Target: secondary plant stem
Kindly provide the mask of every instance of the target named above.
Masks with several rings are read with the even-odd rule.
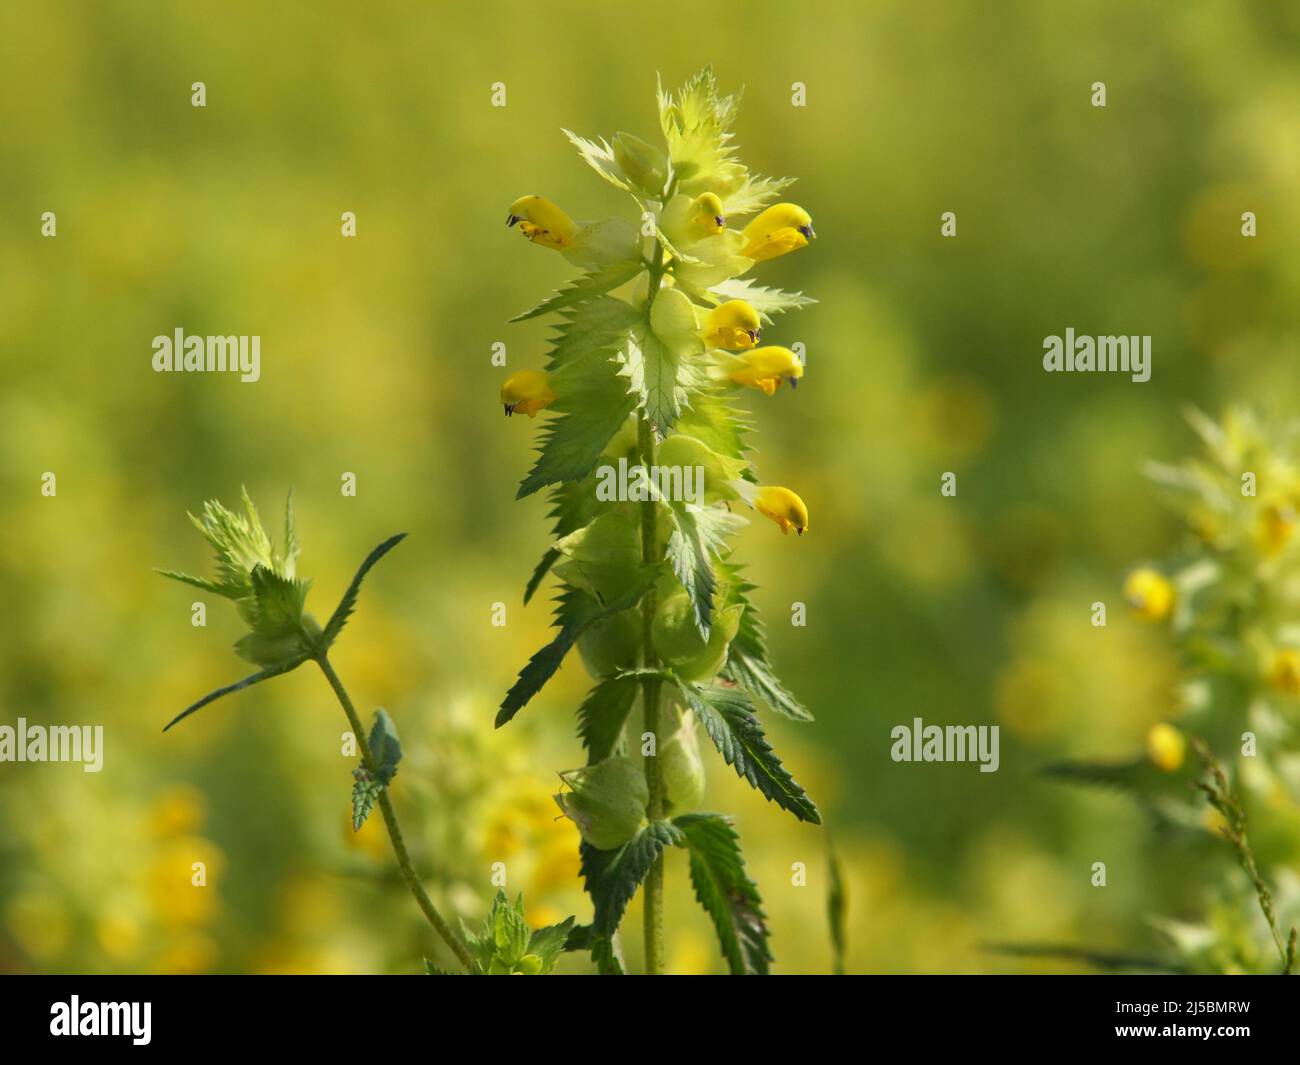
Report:
[[[663,911],[664,879],[664,859],[661,853],[655,860],[644,880],[644,950],[647,975],[661,975],[664,970],[665,939]],[[647,816],[652,823],[664,817],[663,777],[658,757],[661,679],[647,674],[643,680],[644,730],[654,738],[655,754],[643,760],[648,794]],[[652,499],[641,502],[642,563],[647,566],[658,565],[661,559],[657,536],[656,504]],[[643,599],[643,666],[650,671],[659,665],[653,644],[652,631],[657,599],[653,586]],[[648,474],[655,461],[654,429],[643,412],[638,423],[638,456]],[[656,241],[652,255],[647,302],[647,317],[660,286],[664,270],[662,242]]]
[[[425,917],[460,961],[471,974],[477,971],[476,963],[463,939],[440,914],[430,898],[412,864],[386,788],[379,791],[378,802],[402,875]],[[372,762],[365,730],[348,694],[325,654],[321,653],[316,660],[335,693],[349,721],[357,742],[364,766],[373,773],[377,768]]]

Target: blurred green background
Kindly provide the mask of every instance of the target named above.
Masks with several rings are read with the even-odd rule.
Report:
[[[271,524],[292,485],[316,616],[328,614],[364,553],[396,530],[412,535],[372,576],[333,658],[364,714],[380,704],[394,715],[408,751],[394,793],[420,868],[447,907],[477,922],[498,860],[538,921],[589,912],[576,882],[575,835],[551,803],[556,771],[581,762],[572,713],[586,686],[577,658],[509,730],[492,731],[494,707],[528,655],[548,639],[548,604],[519,605],[523,583],[547,541],[544,498],[513,501],[538,423],[501,417],[491,344],[505,341],[511,370],[541,364],[546,326],[505,322],[564,281],[570,268],[502,225],[516,196],[542,192],[582,219],[629,210],[580,160],[559,132],[656,136],[655,72],[671,87],[711,62],[724,88],[746,86],[737,139],[751,168],[799,178],[790,195],[812,211],[820,238],[810,249],[757,268],[759,282],[805,291],[822,302],[779,320],[767,339],[808,346],[804,387],[752,400],[763,479],[797,488],[813,515],[803,540],[751,525],[737,551],[760,586],[777,666],[819,720],[809,727],[768,719],[777,747],[828,816],[849,888],[849,971],[968,971],[1069,968],[988,954],[985,941],[1056,941],[1141,951],[1155,943],[1146,915],[1198,913],[1203,860],[1161,845],[1129,804],[1044,783],[1037,770],[1061,756],[1129,757],[1169,706],[1174,666],[1164,639],[1124,617],[1118,587],[1128,565],[1167,550],[1177,526],[1138,468],[1191,450],[1181,406],[1295,405],[1299,315],[1300,9],[1267,3],[925,4],[519,4],[476,4],[8,3],[0,11],[0,451],[4,472],[2,722],[104,724],[105,769],[0,764],[0,971],[413,971],[439,953],[371,825],[352,837],[343,719],[320,676],[306,669],[212,706],[164,737],[161,725],[200,694],[248,672],[228,649],[241,630],[232,610],[211,601],[206,629],[190,625],[192,591],[154,576],[155,565],[207,573],[206,550],[184,513],[247,486]],[[714,760],[708,807],[734,812],[773,924],[777,972],[827,972],[825,836],[761,801]],[[890,762],[889,729],[912,720],[1002,725],[1001,771]],[[260,334],[262,381],[151,372],[151,339],[181,326],[190,334]],[[1065,331],[1152,335],[1153,379],[1043,374],[1042,339]],[[677,854],[669,858],[669,969],[685,973],[720,967]],[[1093,600],[1112,605],[1107,629],[1088,625]],[[1088,886],[1094,860],[1108,861],[1110,887]],[[957,212],[958,238],[940,239],[940,212]],[[1259,237],[1239,237],[1241,211],[1258,213]],[[209,887],[190,888],[190,865],[208,862]],[[958,498],[940,499],[939,477],[957,471]],[[340,237],[341,212],[357,212],[358,237]],[[39,235],[43,211],[57,212],[57,239]],[[793,601],[807,603],[807,627],[787,624]],[[207,108],[190,106],[191,82],[207,83]],[[1106,82],[1108,107],[1089,106],[1092,82]],[[807,108],[790,106],[793,81],[807,83]],[[639,964],[637,907],[625,945]],[[57,473],[57,497],[40,494],[43,472]],[[357,474],[356,498],[340,495],[342,473]],[[490,625],[496,601],[508,603],[507,627]]]

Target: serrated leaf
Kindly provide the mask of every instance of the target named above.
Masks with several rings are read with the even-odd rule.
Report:
[[[395,725],[386,711],[381,708],[376,710],[368,739],[368,746],[372,771],[383,785],[389,784],[394,776],[403,753]]]
[[[732,459],[745,460],[751,450],[745,437],[753,429],[748,413],[734,404],[721,390],[711,389],[692,393],[690,408],[683,413],[676,426],[677,432],[696,438],[717,453]]]
[[[389,551],[404,539],[407,533],[400,533],[391,537],[376,547],[362,563],[319,638],[319,647],[322,652],[329,648],[342,630],[354,609],[361,584],[371,568]]]
[[[626,594],[603,606],[575,589],[571,589],[561,596],[561,609],[556,613],[560,631],[552,641],[532,656],[520,672],[517,681],[508,692],[496,715],[495,726],[500,727],[510,721],[541,689],[559,668],[565,656],[583,632],[599,620],[636,605],[655,580],[659,568],[652,566],[643,571],[635,585]]]
[[[232,684],[215,690],[190,706],[170,721],[164,728],[164,733],[180,721],[220,698],[252,686],[263,681],[288,672],[296,668],[308,659],[307,654],[297,658],[280,662],[270,665],[258,672]]]
[[[735,769],[738,775],[771,801],[790,812],[799,820],[820,824],[822,819],[811,799],[785,768],[767,740],[744,690],[712,686],[701,687],[679,679],[675,682],[724,760]]]
[[[765,324],[770,324],[773,315],[799,309],[817,303],[815,299],[798,292],[788,292],[775,288],[761,286],[747,278],[732,278],[711,286],[708,291],[709,298],[718,303],[734,300],[742,300],[750,304],[759,314]]]
[[[657,821],[646,825],[627,843],[614,850],[602,851],[583,843],[581,847],[582,863],[581,870],[587,890],[593,901],[594,911],[592,926],[592,937],[608,939],[617,931],[627,905],[655,861],[667,847],[678,844],[682,834],[671,822]]]
[[[784,190],[794,183],[794,179],[751,174],[744,181],[735,191],[726,194],[721,197],[725,215],[729,218],[745,216],[758,211],[779,197]]]
[[[745,608],[737,634],[729,646],[727,662],[722,675],[737,684],[753,698],[777,712],[794,720],[806,722],[813,720],[813,716],[785,687],[776,675],[769,658],[765,635],[758,612],[749,600],[747,594],[754,586],[743,580],[738,567],[723,566],[729,582],[729,597],[731,602],[743,604]]]
[[[366,771],[362,770],[355,781],[352,791],[352,823],[354,832],[359,831],[370,813],[384,787],[383,783],[369,775]]]
[[[269,636],[278,636],[300,631],[305,600],[311,582],[282,576],[259,564],[251,571],[252,602],[247,613],[249,623],[254,632]]]
[[[645,326],[629,330],[617,357],[622,364],[621,374],[627,379],[627,390],[635,399],[636,408],[642,411],[661,438],[671,429],[687,401],[687,393],[682,381],[684,360]]]
[[[575,918],[571,916],[563,922],[547,926],[533,932],[527,946],[527,953],[538,957],[542,966],[539,974],[545,974],[551,971],[559,957],[566,949],[566,945],[575,923]]]
[[[607,293],[632,279],[646,268],[643,262],[623,262],[608,265],[581,275],[534,307],[511,318],[510,322],[520,322],[565,308]]]
[[[738,836],[729,819],[716,814],[696,813],[675,818],[673,823],[681,832],[690,856],[690,875],[697,899],[713,921],[723,954],[733,975],[768,974],[772,957],[768,943],[769,933],[757,886],[747,875]]]
[[[578,710],[578,731],[588,755],[588,764],[593,765],[613,755],[617,748],[627,720],[635,703],[640,686],[637,676],[620,675],[603,680],[591,690]]]
[[[630,306],[611,298],[604,298],[568,313],[553,338],[548,367],[556,398],[540,437],[537,460],[516,493],[520,499],[549,484],[583,480],[596,467],[604,450],[635,408],[635,397],[630,395],[616,354],[638,317]]]
[[[603,178],[611,184],[623,191],[633,191],[617,163],[611,146],[601,137],[594,141],[582,137],[567,129],[562,129],[563,133],[578,150],[585,161]]]
[[[714,610],[714,597],[718,587],[711,559],[721,555],[726,546],[725,538],[746,523],[745,519],[719,506],[702,507],[688,503],[674,502],[669,505],[674,527],[667,544],[667,558],[673,571],[686,590],[691,602],[697,628],[704,640],[708,641]]]
[[[594,474],[580,481],[560,483],[551,489],[548,517],[552,521],[553,536],[558,540],[593,521],[600,510],[595,493],[596,478]],[[536,592],[545,576],[563,553],[553,547],[546,551],[531,575],[525,591],[524,604],[528,603]]]

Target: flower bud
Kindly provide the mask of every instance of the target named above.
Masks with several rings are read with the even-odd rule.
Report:
[[[1169,617],[1172,612],[1175,598],[1175,589],[1171,582],[1161,574],[1151,568],[1141,568],[1130,573],[1123,586],[1123,594],[1138,617],[1147,621],[1160,621]]]
[[[637,136],[621,131],[613,137],[611,145],[616,163],[624,175],[644,191],[656,196],[663,192],[667,179],[666,157],[662,151]]]
[[[767,208],[745,227],[743,234],[747,242],[743,254],[757,262],[771,259],[806,246],[815,236],[810,215],[801,207],[788,203],[779,203]]]
[[[707,641],[702,637],[696,624],[693,606],[685,589],[680,589],[660,598],[652,625],[652,639],[656,652],[684,681],[699,682],[711,680],[725,664],[729,644],[738,630],[744,606],[736,604],[715,612]]]
[[[561,778],[573,790],[553,796],[562,812],[576,824],[584,841],[599,850],[615,849],[632,839],[645,822],[648,791],[642,767],[632,759],[624,756],[610,757],[595,765],[560,773]]]
[[[1164,772],[1174,772],[1182,766],[1186,749],[1186,740],[1182,733],[1174,727],[1165,723],[1160,723],[1153,726],[1147,734],[1146,745],[1148,756],[1153,765]]]

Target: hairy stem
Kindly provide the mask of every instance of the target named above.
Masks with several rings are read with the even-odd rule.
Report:
[[[644,883],[644,946],[646,970],[649,975],[661,975],[664,970],[665,939],[663,911],[664,876],[664,859],[661,853],[647,873]],[[661,679],[647,675],[642,682],[644,713],[644,731],[654,738],[655,754],[644,759],[644,769],[649,799],[646,816],[653,822],[664,817],[664,787],[661,767],[657,757],[660,710]],[[642,563],[647,566],[657,565],[662,559],[657,541],[657,523],[656,502],[648,499],[641,503]],[[652,628],[657,601],[653,586],[642,601],[643,631],[643,665],[648,670],[658,667],[658,659],[653,645]],[[638,458],[648,473],[655,460],[654,428],[643,412],[638,423]],[[647,303],[647,315],[660,286],[664,270],[663,248],[657,240],[652,254]]]
[[[402,875],[425,917],[467,970],[472,973],[477,971],[477,965],[464,940],[441,915],[430,898],[413,866],[386,788],[379,791],[378,802]],[[372,773],[378,770],[372,761],[364,727],[348,694],[324,652],[315,659],[335,693],[349,721],[359,748],[363,765]]]

